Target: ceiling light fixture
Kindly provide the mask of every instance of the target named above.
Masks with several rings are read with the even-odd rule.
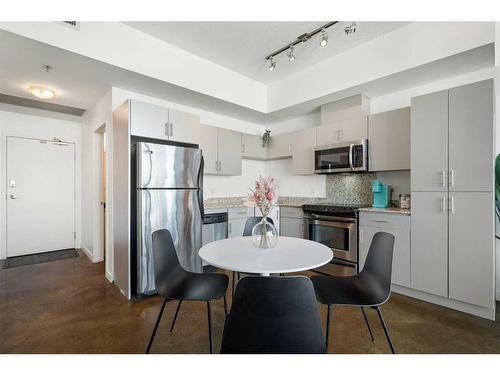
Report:
[[[55,90],[41,86],[29,86],[27,90],[29,92],[36,97],[42,99],[51,99],[56,96]]]
[[[320,39],[320,46],[323,47],[327,45],[328,43],[328,32],[327,34],[326,29],[322,29]]]
[[[268,61],[268,67],[269,71],[274,71],[276,67],[276,63],[273,58],[272,56],[267,59]]]
[[[290,62],[296,61],[295,60],[295,53],[293,45],[292,44],[289,48],[288,52],[287,53],[287,57],[288,57]]]
[[[357,32],[356,31],[357,27],[355,22],[352,22],[351,25],[345,27],[344,30],[344,31],[346,35]]]
[[[308,33],[305,33],[297,37],[294,41],[266,56],[265,59],[268,63],[268,68],[270,71],[274,71],[276,67],[276,61],[273,59],[277,56],[286,51],[286,55],[290,61],[294,61],[296,59],[294,47],[301,43],[305,43],[311,39],[314,35],[321,33],[320,40],[320,46],[325,47],[328,43],[328,34],[326,30],[330,27],[340,22],[338,21],[333,21],[327,23],[316,29]],[[356,27],[355,23],[349,27],[354,28],[354,30],[349,32],[354,32]]]

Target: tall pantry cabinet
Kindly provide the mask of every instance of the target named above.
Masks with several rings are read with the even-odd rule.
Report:
[[[412,201],[411,239],[411,288],[443,297],[488,309],[494,309],[494,211],[493,94],[493,80],[488,80],[412,98],[411,115],[411,179]]]

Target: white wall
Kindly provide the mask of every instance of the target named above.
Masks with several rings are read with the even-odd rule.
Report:
[[[411,105],[411,98],[417,96],[464,85],[471,83],[493,78],[494,76],[494,68],[492,67],[448,78],[413,87],[381,96],[370,98],[370,113],[372,114],[409,106]]]
[[[99,220],[101,211],[100,200],[100,135],[95,131],[105,124],[107,156],[106,167],[108,172],[112,170],[112,153],[108,151],[112,149],[112,114],[111,110],[112,100],[112,93],[110,89],[96,104],[93,108],[86,111],[82,120],[82,175],[83,179],[82,194],[82,246],[90,255],[94,262],[103,261],[104,253],[100,239],[103,223]],[[113,202],[110,198],[112,191],[112,183],[111,174],[107,173],[106,220],[107,227],[106,240],[106,275],[111,281],[113,276],[112,240],[111,211]]]
[[[55,137],[63,141],[75,143],[76,160],[75,163],[76,182],[75,187],[76,191],[75,216],[76,246],[80,248],[81,238],[81,220],[82,214],[81,210],[82,202],[82,172],[81,163],[82,153],[81,130],[81,117],[65,115],[51,112],[4,104],[0,104],[0,166],[1,196],[5,197],[6,175],[6,136],[12,136],[27,137],[39,139],[45,139],[49,140]],[[4,199],[0,199],[1,230],[0,253],[0,259],[4,259],[6,255],[5,226],[6,222],[6,208]]]

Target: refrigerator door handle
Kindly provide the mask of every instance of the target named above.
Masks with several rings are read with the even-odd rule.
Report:
[[[203,194],[203,180],[204,164],[204,160],[203,156],[201,156],[200,167],[199,166],[198,177],[198,201],[200,209],[202,221],[203,221],[204,215]]]

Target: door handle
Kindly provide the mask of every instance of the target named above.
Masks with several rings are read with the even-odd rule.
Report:
[[[10,197],[10,199],[17,199],[17,196],[13,194],[11,194]]]
[[[443,196],[441,200],[441,209],[443,213],[446,213],[446,196]]]
[[[351,144],[349,147],[349,165],[351,170],[353,170],[353,152],[354,144]]]

